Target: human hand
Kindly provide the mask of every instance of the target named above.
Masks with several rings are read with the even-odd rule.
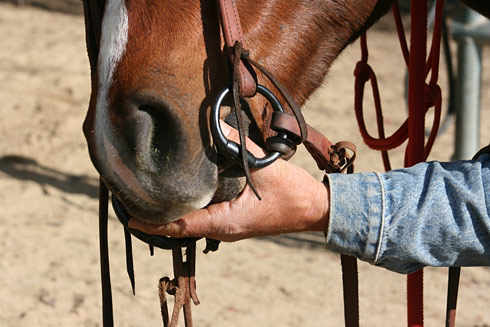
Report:
[[[303,231],[326,231],[328,226],[329,198],[328,190],[324,184],[316,180],[301,168],[283,160],[279,160],[264,169],[252,171],[251,175],[255,186],[263,200],[258,200],[248,184],[240,195],[235,200],[214,204],[188,214],[177,221],[164,225],[145,223],[133,217],[129,222],[129,227],[150,234],[161,235],[179,238],[184,237],[207,237],[223,241],[235,241],[251,237],[282,234]],[[225,123],[221,123],[223,132],[228,139],[239,142],[238,131],[230,127]],[[247,149],[257,156],[264,156],[263,150],[247,138]]]

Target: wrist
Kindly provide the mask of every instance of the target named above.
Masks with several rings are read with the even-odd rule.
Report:
[[[318,228],[317,230],[322,232],[327,233],[329,223],[330,209],[330,194],[328,180],[327,178],[324,178],[323,182],[319,182],[318,185],[319,190],[316,199],[318,201],[317,205],[319,209],[319,214],[320,218],[318,222]]]
[[[329,196],[328,185],[317,180],[301,168],[293,165],[285,161],[278,161],[275,165],[275,171],[267,175],[270,180],[279,183],[268,183],[269,190],[274,194],[271,198],[273,205],[276,210],[273,216],[277,216],[277,223],[281,228],[281,233],[312,231],[317,231],[326,232],[328,227],[329,215]]]
[[[318,231],[326,233],[328,228],[329,216],[329,191],[327,179],[323,182],[315,181],[315,183],[311,193],[305,193],[305,196],[307,196],[307,201],[304,202],[309,204],[307,209],[306,207],[305,220],[308,225],[305,229],[312,231]]]

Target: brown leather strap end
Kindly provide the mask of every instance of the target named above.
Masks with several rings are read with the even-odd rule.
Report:
[[[241,97],[246,97],[250,98],[255,96],[257,91],[257,81],[256,83],[257,78],[255,73],[253,69],[247,64],[242,61],[241,60],[239,69],[240,81],[239,86],[240,84],[240,93]]]

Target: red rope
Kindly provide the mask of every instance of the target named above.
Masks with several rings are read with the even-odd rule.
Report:
[[[400,43],[401,50],[406,64],[408,67],[409,59],[409,52],[405,34],[402,20],[398,3],[398,1],[394,1],[392,8],[392,12],[393,14],[397,32]]]
[[[439,126],[441,113],[441,90],[437,84],[438,74],[443,5],[445,0],[436,0],[436,14],[431,46],[427,60],[427,0],[411,0],[411,20],[410,51],[408,48],[402,21],[397,1],[393,5],[393,13],[403,57],[408,67],[409,74],[408,97],[409,114],[407,120],[389,137],[385,137],[381,99],[375,73],[368,63],[368,57],[367,40],[365,34],[361,38],[361,46],[362,56],[355,69],[355,113],[362,137],[368,146],[381,152],[385,170],[391,170],[388,151],[399,146],[408,139],[405,156],[405,166],[411,166],[427,159],[436,137]],[[407,275],[407,305],[408,327],[414,327],[423,326],[423,270]],[[378,133],[378,137],[371,136],[367,130],[363,114],[363,100],[365,84],[370,81],[373,94]],[[425,116],[428,110],[434,106],[434,119],[431,132],[425,145]],[[430,83],[424,82],[431,72]]]
[[[410,45],[408,99],[409,113],[409,126],[408,130],[409,138],[407,146],[405,166],[411,166],[424,160],[424,153],[425,115],[424,111],[425,105],[425,84],[426,48],[427,26],[427,0],[412,0],[411,5],[411,28]],[[423,327],[423,271],[422,269],[407,276],[407,321],[409,327]]]

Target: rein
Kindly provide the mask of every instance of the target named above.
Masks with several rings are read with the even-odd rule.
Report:
[[[305,122],[298,105],[284,87],[271,73],[252,58],[246,47],[235,0],[219,0],[220,16],[226,46],[225,50],[231,67],[231,87],[223,89],[212,108],[210,126],[217,152],[242,165],[248,183],[255,193],[260,198],[252,183],[249,168],[258,169],[268,166],[279,158],[288,159],[294,154],[297,145],[304,144],[321,170],[327,173],[353,172],[356,147],[351,142],[341,142],[334,144]],[[126,265],[133,292],[135,292],[135,284],[132,255],[132,235],[148,244],[152,255],[155,247],[172,250],[173,259],[174,279],[163,277],[159,282],[160,305],[164,326],[177,326],[180,310],[184,309],[185,326],[192,327],[191,303],[200,304],[196,294],[195,271],[196,238],[178,239],[146,234],[128,227],[128,221],[132,218],[116,197],[112,194],[112,204],[116,215],[124,227],[126,250]],[[269,101],[273,110],[270,129],[277,134],[266,139],[266,148],[270,153],[263,158],[256,158],[246,150],[246,136],[242,118],[241,101],[257,94],[261,94]],[[109,191],[101,176],[99,190],[99,231],[103,318],[103,327],[114,326],[108,242],[108,213]],[[105,0],[83,0],[84,8],[87,46],[92,76],[92,83],[96,83],[95,78],[100,41],[102,20],[104,14]],[[346,325],[355,326],[347,321],[358,321],[357,270],[356,258],[341,255],[343,273]],[[240,137],[240,144],[227,140],[221,131],[219,121],[221,102],[231,91]],[[288,114],[272,91],[259,84],[254,68],[267,78],[282,96],[293,115]],[[207,239],[205,253],[218,250],[219,241]],[[171,318],[168,311],[166,293],[175,296],[174,306]],[[182,247],[185,247],[186,261],[183,261]]]
[[[437,82],[438,78],[439,62],[444,0],[435,0],[435,18],[431,44],[428,57],[427,56],[427,0],[411,0],[411,31],[410,50],[407,44],[397,0],[394,1],[392,9],[403,57],[408,68],[409,77],[408,92],[408,100],[409,114],[407,120],[390,136],[385,136],[381,100],[376,77],[374,71],[368,63],[368,52],[366,35],[361,36],[361,60],[357,63],[355,71],[355,113],[363,139],[368,146],[381,152],[383,163],[386,171],[391,170],[391,165],[387,151],[397,147],[408,140],[405,156],[405,168],[427,159],[438,132],[441,116],[441,91]],[[423,327],[423,269],[407,275],[407,323],[409,327]],[[451,327],[455,326],[456,307],[460,273],[460,267],[449,267],[446,314],[446,326]],[[365,84],[369,81],[372,87],[378,130],[378,137],[371,136],[366,128],[363,115],[363,99]],[[433,125],[427,140],[425,142],[425,114],[434,106],[434,116]],[[429,83],[425,82],[430,72]],[[484,151],[488,152],[489,148]]]

